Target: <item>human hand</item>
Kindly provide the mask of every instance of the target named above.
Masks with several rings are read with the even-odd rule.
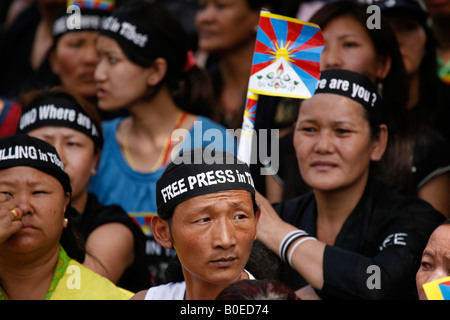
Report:
[[[282,239],[285,235],[291,231],[296,230],[296,228],[283,221],[267,199],[258,192],[256,192],[256,201],[260,209],[261,210],[257,227],[257,239],[265,245],[274,252],[278,252],[278,247]]]
[[[276,212],[267,198],[266,198],[257,191],[256,190],[255,199],[258,206],[259,206],[260,212],[257,231],[257,238],[263,236],[262,233],[269,232],[272,226],[282,221]]]
[[[22,216],[22,212],[21,209],[17,208],[13,201],[9,199],[7,195],[0,193],[0,244],[4,242],[14,234],[21,230],[23,224],[21,220]]]

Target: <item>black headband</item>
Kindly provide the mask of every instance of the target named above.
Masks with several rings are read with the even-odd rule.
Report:
[[[158,181],[156,186],[157,208],[158,213],[163,219],[167,219],[168,216],[177,205],[191,198],[220,191],[235,190],[247,190],[251,195],[254,202],[255,190],[253,180],[248,165],[238,159],[231,154],[225,152],[206,149],[194,149],[181,154],[170,163]]]
[[[351,99],[357,102],[379,121],[381,122],[382,100],[377,91],[375,86],[369,78],[363,74],[341,69],[334,69],[330,70],[325,70],[321,71],[320,79],[317,84],[315,94],[324,93],[337,94]]]
[[[63,164],[57,153],[55,148],[46,142],[30,136],[22,134],[21,134],[0,138],[0,170],[20,166],[28,166],[44,172],[56,178],[62,185],[66,192],[71,192],[70,177],[65,173]]]
[[[160,32],[149,25],[140,23],[124,16],[120,12],[105,19],[103,23],[100,35],[106,36],[116,40],[121,47],[137,53],[140,57],[145,57],[149,59],[155,59],[161,57],[166,60],[170,69],[181,71],[186,61],[179,62],[174,53],[174,49],[169,46],[168,42]]]
[[[61,36],[70,32],[83,31],[99,31],[101,28],[103,20],[112,12],[115,6],[115,0],[68,0],[66,6],[67,7],[61,15],[54,20],[52,32],[55,44]]]
[[[93,140],[95,147],[101,149],[103,144],[103,139],[98,129],[90,117],[84,112],[82,108],[75,100],[61,97],[49,97],[35,100],[30,105],[29,109],[21,115],[18,126],[17,133],[27,133],[38,128],[49,126],[67,127],[78,131],[86,135]]]

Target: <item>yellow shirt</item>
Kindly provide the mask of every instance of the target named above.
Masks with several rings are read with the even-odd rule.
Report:
[[[51,300],[128,300],[135,294],[117,286],[108,279],[83,266],[75,260],[71,259],[69,264],[61,279],[59,281],[50,299]]]

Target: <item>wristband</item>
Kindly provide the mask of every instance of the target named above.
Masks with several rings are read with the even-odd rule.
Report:
[[[307,236],[309,237],[303,237],[305,238],[301,239],[296,243],[295,244],[291,250],[291,251],[288,258],[288,262],[291,267],[292,267],[291,262],[292,257],[295,250],[300,244],[306,241],[311,240],[317,241],[318,240],[314,237],[311,237]]]
[[[289,233],[285,236],[281,242],[279,249],[279,255],[283,262],[286,262],[286,259],[287,251],[290,245],[297,239],[304,236],[308,236],[308,233],[302,230],[294,230]]]

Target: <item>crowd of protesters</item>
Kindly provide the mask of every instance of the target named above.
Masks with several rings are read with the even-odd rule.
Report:
[[[450,1],[392,0],[326,0],[320,1],[240,0],[160,1],[154,0],[10,0],[1,3],[0,49],[0,299],[113,299],[158,300],[249,299],[296,300],[321,299],[428,299],[421,285],[450,276],[448,230],[450,215],[450,58],[449,51]],[[264,128],[278,133],[264,140],[266,150],[278,151],[279,169],[263,175],[264,161],[247,164],[237,159],[238,137],[230,133],[241,128],[261,9],[290,18],[299,18],[320,27],[324,40],[317,90],[309,100],[260,95],[255,121],[256,137]],[[370,101],[332,84],[336,81],[363,88]],[[77,281],[67,281],[75,268],[88,287],[77,288]],[[376,271],[375,284],[369,286],[370,269]],[[370,27],[367,19],[376,19],[376,27]]]

